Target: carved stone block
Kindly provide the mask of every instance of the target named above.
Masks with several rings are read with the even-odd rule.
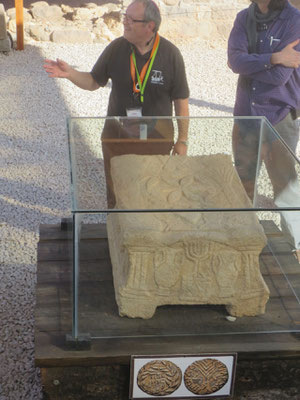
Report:
[[[109,214],[107,220],[109,245],[112,264],[116,299],[121,316],[152,318],[157,306],[171,304],[224,304],[232,316],[252,316],[264,313],[269,291],[260,272],[259,255],[266,243],[266,238],[255,213],[250,211],[238,212],[169,212]],[[236,172],[230,156],[221,154],[206,156],[159,156],[124,155],[112,158],[111,169],[117,204],[116,209],[213,209],[252,208],[251,204]]]

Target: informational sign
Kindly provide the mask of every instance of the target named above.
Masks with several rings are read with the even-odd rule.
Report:
[[[129,398],[133,400],[150,398],[155,399],[167,398],[172,399],[215,398],[220,397],[224,398],[228,397],[232,397],[235,377],[237,354],[217,354],[157,356],[132,356],[131,361],[130,390]]]

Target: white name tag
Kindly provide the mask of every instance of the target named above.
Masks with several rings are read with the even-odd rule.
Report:
[[[142,108],[140,107],[136,108],[127,108],[126,111],[127,117],[133,117],[137,118],[138,117],[142,117]]]

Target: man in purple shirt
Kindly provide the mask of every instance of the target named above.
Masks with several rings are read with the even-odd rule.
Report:
[[[228,64],[232,71],[239,74],[234,112],[234,116],[265,116],[271,123],[289,147],[295,152],[299,137],[299,126],[296,119],[300,104],[300,12],[286,0],[251,0],[250,7],[238,13],[228,41]],[[297,178],[293,158],[279,140],[267,136],[263,138],[262,158],[265,163],[273,188],[275,205],[282,207],[300,207],[300,188]],[[261,162],[258,158],[259,134],[260,130],[257,121],[236,120],[233,131],[233,150],[236,168],[250,198],[253,199],[256,172]],[[296,233],[294,227],[286,226],[295,247],[300,248],[300,217]],[[285,214],[290,219],[297,216],[290,212]],[[286,220],[284,225],[291,225]]]

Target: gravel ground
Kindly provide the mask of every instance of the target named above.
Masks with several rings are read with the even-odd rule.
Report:
[[[103,45],[55,45],[51,43],[28,44],[23,52],[12,51],[9,55],[0,54],[0,241],[0,400],[37,400],[42,398],[39,373],[34,364],[34,319],[36,268],[36,257],[39,225],[46,223],[58,223],[60,219],[70,214],[69,176],[66,120],[67,116],[104,116],[106,111],[109,87],[90,93],[74,87],[69,81],[49,79],[42,67],[44,58],[62,58],[80,70],[90,70],[103,48]],[[179,45],[185,60],[191,93],[190,98],[190,112],[192,116],[231,116],[235,92],[236,76],[227,68],[225,47],[212,48],[201,42]],[[270,393],[270,397],[250,397],[257,399],[273,398]]]

